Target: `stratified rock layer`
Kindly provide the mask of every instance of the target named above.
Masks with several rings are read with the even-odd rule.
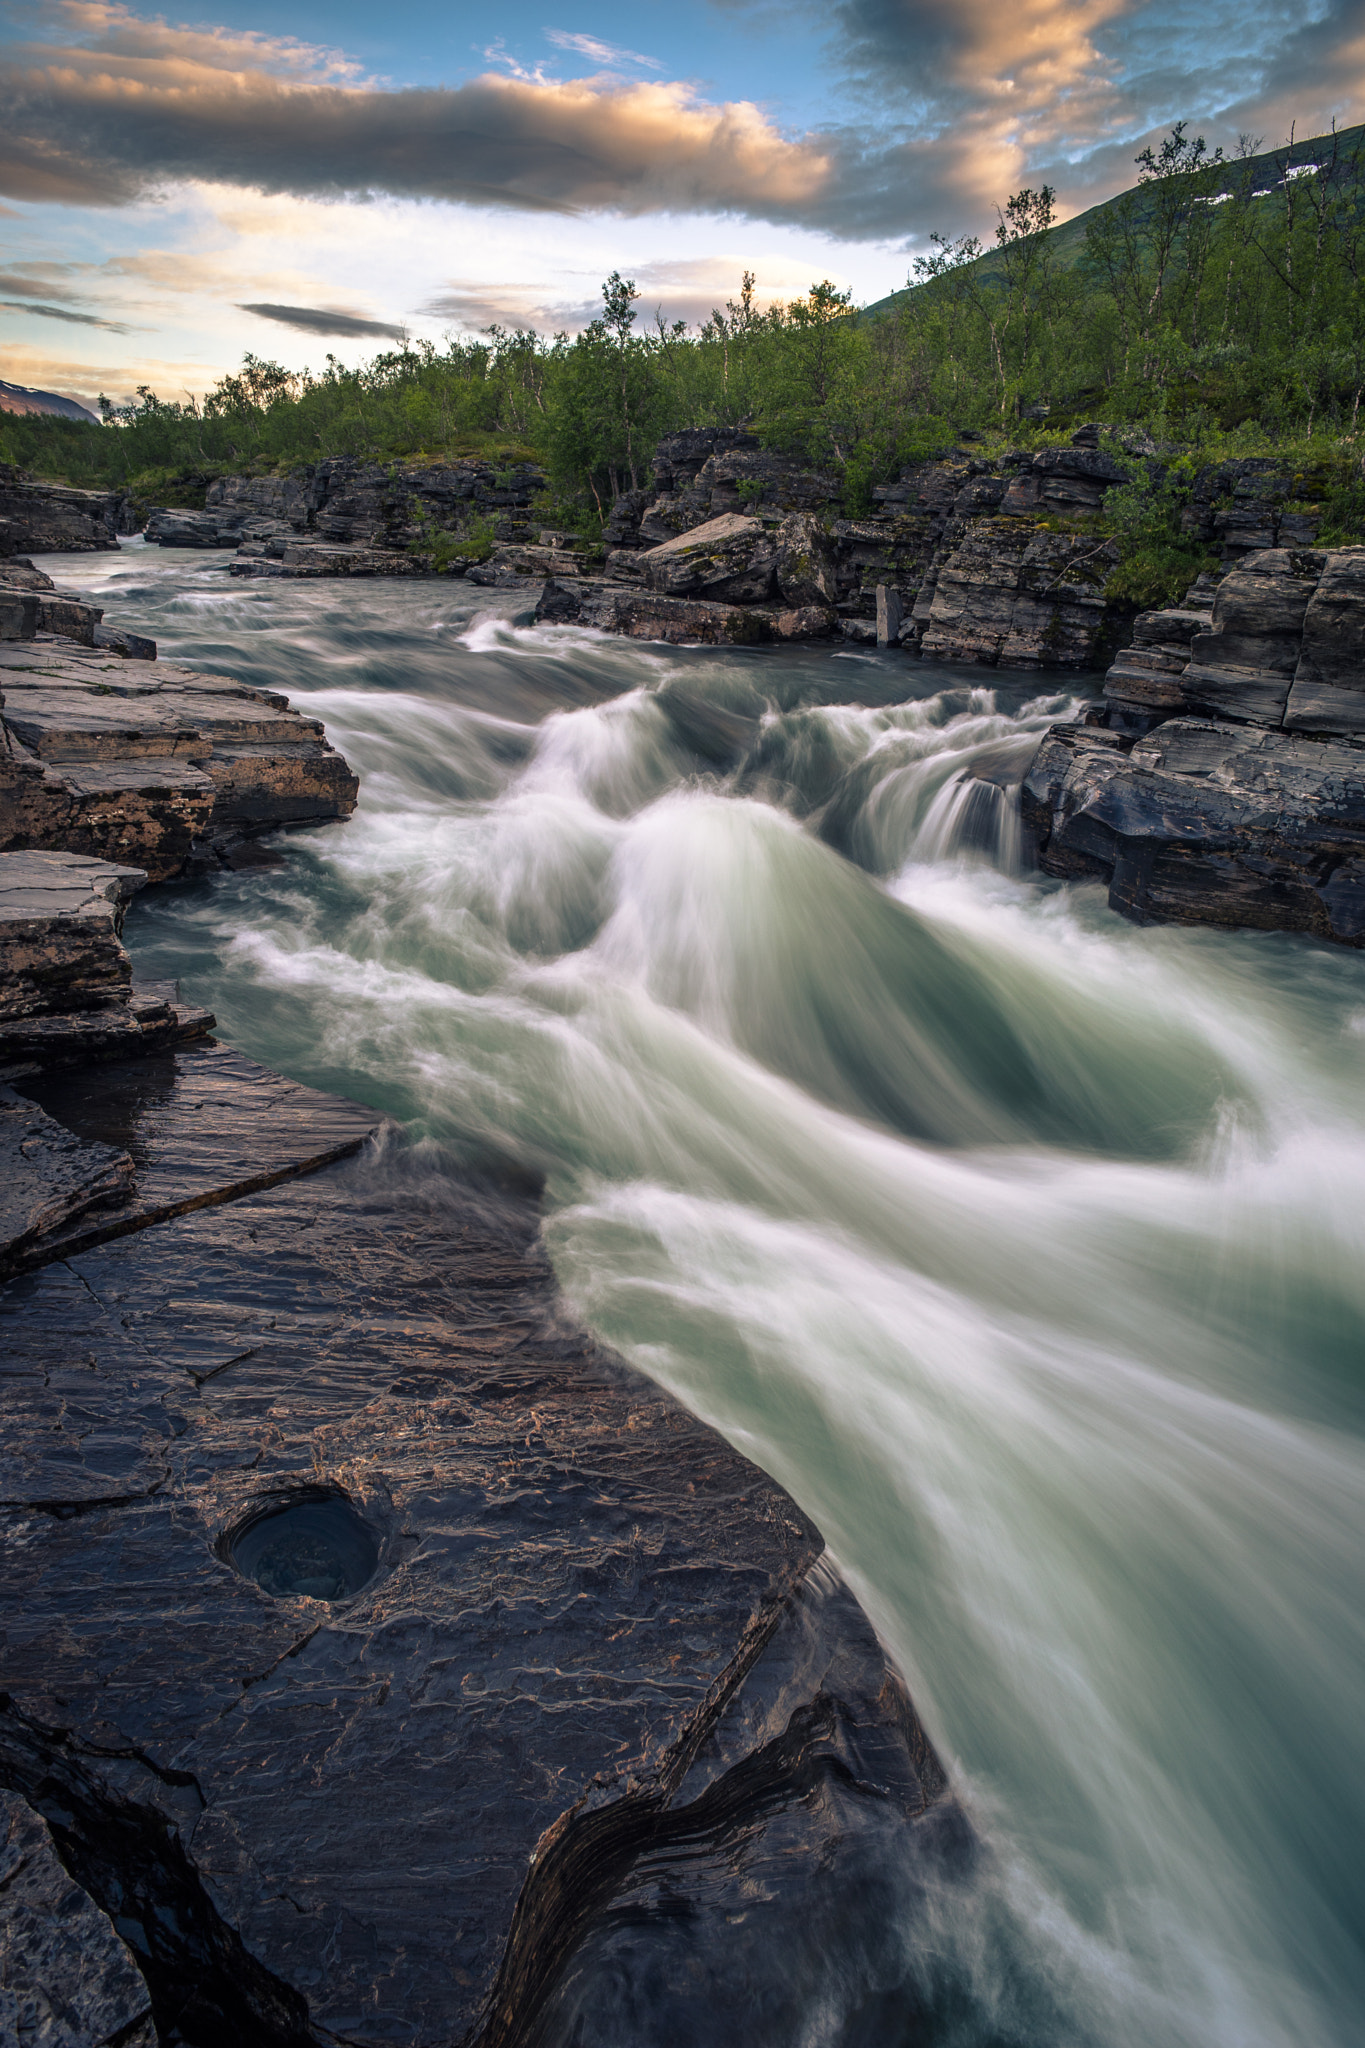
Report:
[[[133,984],[131,963],[120,939],[126,904],[147,879],[143,870],[110,864],[81,854],[31,851],[0,854],[0,1081],[45,1066],[130,1055],[204,1035],[214,1022],[209,1012],[181,1004],[174,986]],[[21,1149],[51,1149],[50,1135],[16,1135],[11,1121],[11,1141]],[[6,1241],[0,1235],[0,1264]]]
[[[1365,945],[1365,547],[1332,551],[1269,549],[1252,552],[1214,586],[1195,586],[1184,607],[1144,615],[1105,680],[1106,726],[1054,727],[1046,737],[1023,787],[1024,814],[1046,873],[1106,879],[1112,906],[1137,919],[1300,931],[1349,945]]]
[[[374,1118],[301,1089],[264,1119],[252,1093],[284,1083],[219,1048],[30,1085],[41,1106],[82,1136],[135,1159],[138,1202],[167,1219],[50,1260],[0,1295],[5,1380],[0,1781],[45,1819],[64,1867],[116,1925],[142,1968],[160,2036],[190,2044],[572,2040],[586,1985],[651,1969],[650,2041],[731,2037],[738,2000],[753,2042],[788,2041],[783,2012],[763,2016],[774,1957],[835,1933],[853,1872],[893,1868],[879,1902],[899,1941],[924,1884],[969,1857],[966,1832],[898,1678],[838,1583],[811,1579],[821,1540],[787,1496],[699,1421],[567,1323],[539,1246],[533,1205],[471,1190],[395,1145],[224,1203],[225,1175],[202,1166],[206,1130],[243,1170],[299,1172],[319,1139],[356,1146]],[[234,1531],[289,1501],[345,1503],[370,1529],[375,1576],[347,1598],[268,1592],[233,1566]],[[763,1862],[763,1911],[736,1935],[724,1894],[753,1908],[753,1859]],[[618,1901],[643,1940],[612,1961]],[[866,1992],[857,1955],[837,1992],[855,2004]]]
[[[83,490],[38,480],[13,466],[0,464],[0,557],[41,552],[103,551],[116,549],[120,493]]]
[[[282,695],[165,663],[125,659],[114,652],[41,638],[0,647],[0,850],[53,846],[138,865],[155,881],[179,873],[194,859],[214,864],[241,841],[281,827],[313,824],[350,815],[359,785],[342,757],[327,744],[320,722],[301,717]]]

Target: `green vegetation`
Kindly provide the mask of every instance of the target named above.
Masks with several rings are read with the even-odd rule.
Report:
[[[826,280],[792,303],[758,307],[753,277],[698,330],[640,319],[636,286],[615,272],[603,287],[603,312],[575,339],[493,328],[481,339],[393,349],[352,370],[329,356],[321,375],[298,375],[250,356],[201,403],[168,401],[145,389],[129,408],[108,407],[104,427],[45,417],[0,417],[0,458],[73,483],[115,485],[153,502],[194,505],[217,474],[282,472],[322,456],[351,455],[385,461],[482,457],[500,470],[535,459],[552,481],[545,516],[595,536],[620,493],[645,485],[656,440],[683,427],[747,424],[763,442],[825,470],[850,514],[867,509],[873,485],[971,435],[986,455],[1061,440],[1083,419],[1145,430],[1167,461],[1159,475],[1135,460],[1132,484],[1111,493],[1100,531],[1124,538],[1124,575],[1136,600],[1172,587],[1200,563],[1180,524],[1197,469],[1230,456],[1272,454],[1294,473],[1296,502],[1320,508],[1324,541],[1365,535],[1360,433],[1365,380],[1365,128],[1266,153],[1248,138],[1230,160],[1177,124],[1160,148],[1141,153],[1135,187],[1074,221],[1055,226],[1053,191],[1025,189],[1005,200],[993,245],[936,237],[902,293],[861,314]],[[427,535],[422,550],[445,559],[490,544],[486,535]]]

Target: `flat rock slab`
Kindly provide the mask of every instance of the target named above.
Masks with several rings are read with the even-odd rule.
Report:
[[[385,1121],[378,1112],[286,1079],[229,1047],[209,1042],[88,1068],[36,1076],[18,1083],[23,1096],[83,1142],[129,1156],[137,1184],[122,1207],[85,1218],[67,1234],[44,1237],[43,1258],[132,1232],[209,1203],[225,1201],[332,1162],[359,1149]]]
[[[50,1239],[67,1231],[89,1211],[126,1202],[132,1193],[134,1167],[128,1152],[101,1143],[83,1141],[33,1103],[0,1084],[0,1273],[11,1269],[15,1261]]]
[[[182,872],[193,859],[213,860],[244,838],[281,827],[314,824],[350,815],[359,784],[316,720],[300,716],[281,694],[154,660],[129,661],[105,649],[41,639],[0,646],[3,722],[0,728],[0,847],[57,846],[136,860],[155,881]]]
[[[142,1966],[161,2036],[194,2043],[577,2042],[594,1980],[649,1977],[654,2012],[638,2043],[702,2039],[684,2023],[711,1999],[767,1983],[750,1938],[729,1951],[730,1977],[706,1956],[760,1902],[791,1957],[837,1927],[854,1867],[874,1855],[888,1925],[915,1894],[905,1883],[888,1908],[886,1854],[962,1841],[938,1766],[864,1619],[809,1587],[822,1539],[786,1494],[675,1402],[565,1322],[531,1204],[479,1193],[393,1141],[303,1178],[171,1216],[261,1154],[263,1131],[279,1128],[279,1155],[353,1140],[365,1118],[217,1048],[160,1062],[160,1085],[106,1068],[92,1084],[44,1082],[42,1100],[91,1140],[122,1143],[169,1220],[48,1263],[0,1293],[3,1428],[0,1779],[46,1818],[67,1869],[118,1924]],[[323,1501],[364,1519],[373,1574],[349,1596],[267,1591],[232,1563],[232,1542],[265,1509]],[[702,1957],[669,1946],[688,1870],[701,1871]],[[628,1923],[646,1929],[623,1960],[613,1902],[625,1891]],[[746,1871],[765,1843],[760,1900]],[[205,1164],[223,1120],[222,1166]]]

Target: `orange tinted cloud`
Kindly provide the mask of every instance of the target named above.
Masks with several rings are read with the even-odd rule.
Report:
[[[228,32],[170,28],[93,0],[65,0],[60,17],[79,42],[14,50],[0,81],[0,191],[17,198],[87,204],[122,203],[159,184],[192,179],[322,196],[382,193],[557,211],[687,209],[798,212],[816,198],[833,170],[829,154],[813,143],[786,139],[751,102],[707,103],[684,84],[601,78],[560,82],[487,75],[455,88],[390,90],[340,79],[344,61],[309,46]]]

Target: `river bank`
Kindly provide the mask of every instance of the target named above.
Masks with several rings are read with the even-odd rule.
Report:
[[[577,2040],[587,2012],[598,2039],[785,2039],[807,2009],[923,2011],[907,1930],[928,1887],[965,1881],[972,1838],[902,1684],[811,1524],[780,1489],[665,1393],[576,1328],[544,1259],[534,1197],[402,1139],[382,1114],[290,1081],[210,1038],[216,1019],[167,982],[136,981],[118,936],[148,873],[83,852],[0,852],[0,1311],[6,1360],[0,1534],[7,1556],[0,1683],[0,1983],[21,2038],[281,2044],[433,2038],[499,2044]],[[171,874],[284,865],[280,852],[236,858],[282,815],[301,826],[299,755],[337,789],[347,766],[280,695],[171,665],[98,656],[42,638],[10,652],[6,717],[19,762],[70,796],[86,754],[132,760],[141,795],[191,749],[204,795],[196,830],[174,836],[126,802],[88,825]],[[849,1956],[834,1930],[857,1891],[878,1900],[865,1961]],[[243,717],[255,718],[252,785],[237,775]]]

